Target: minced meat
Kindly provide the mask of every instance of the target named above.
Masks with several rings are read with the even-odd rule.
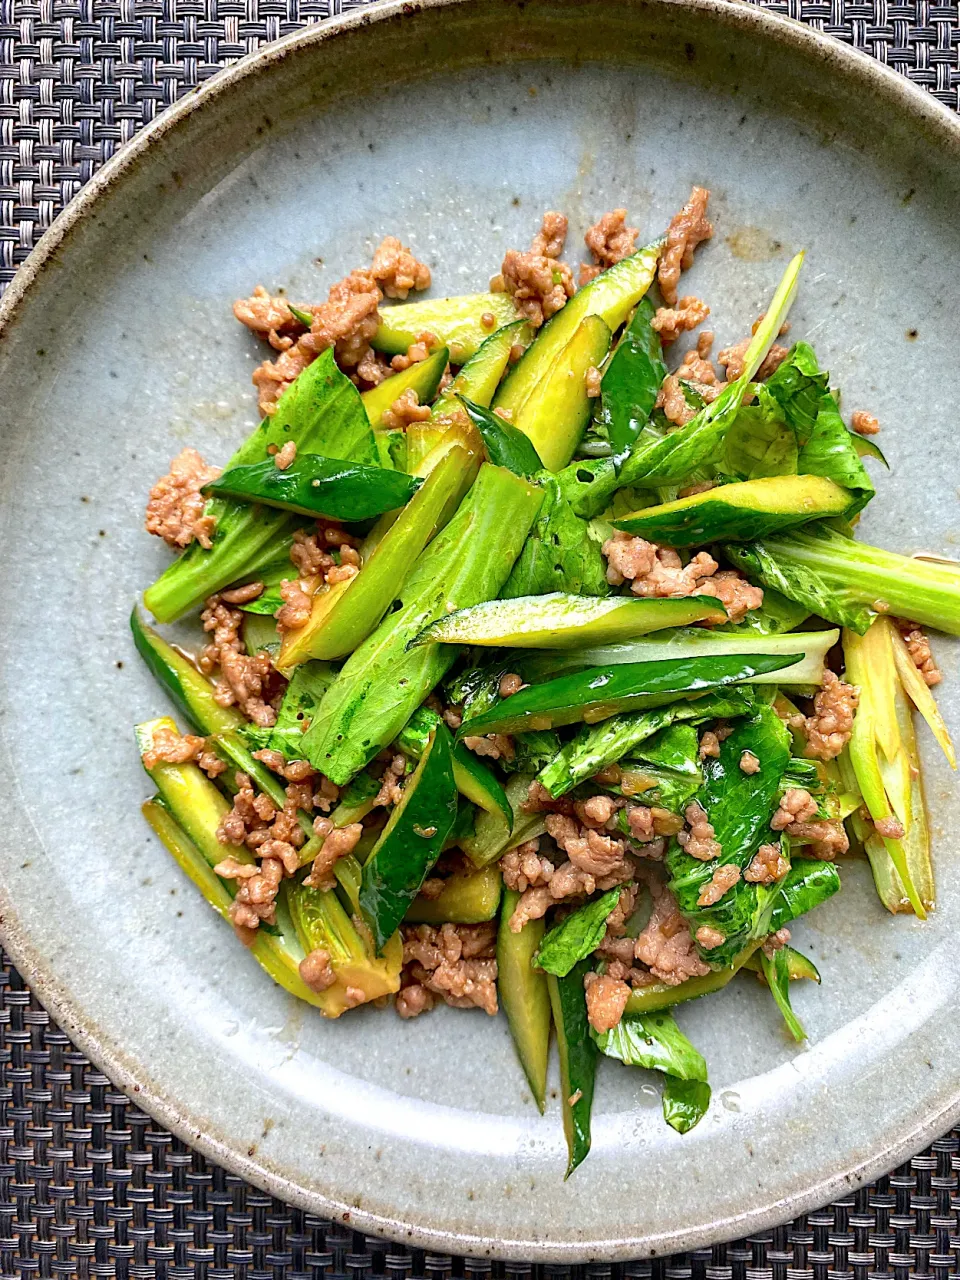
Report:
[[[678,287],[681,271],[689,269],[693,264],[695,250],[700,243],[711,238],[713,234],[713,227],[706,215],[709,191],[695,185],[686,204],[671,220],[667,231],[666,244],[658,266],[658,281],[662,295],[666,303],[671,306],[676,304]]]
[[[567,264],[559,261],[567,232],[567,218],[562,214],[549,211],[544,215],[540,232],[535,237],[530,251],[508,250],[504,257],[500,273],[491,280],[491,291],[511,293],[518,310],[537,328],[564,306],[575,290],[571,269]]]
[[[205,548],[211,548],[215,524],[211,517],[204,515],[207,500],[201,493],[202,488],[211,483],[221,474],[219,468],[208,466],[201,455],[193,448],[186,448],[171,461],[169,473],[157,481],[150,491],[145,518],[146,532],[160,537],[175,550],[182,550],[195,539]]]

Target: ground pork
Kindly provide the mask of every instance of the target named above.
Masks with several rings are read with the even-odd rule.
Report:
[[[701,888],[697,901],[698,907],[709,907],[715,905],[741,878],[741,872],[739,867],[733,864],[726,864],[721,866],[717,866],[713,872],[712,879]]]
[[[680,299],[676,307],[662,307],[658,308],[651,322],[651,326],[660,336],[661,342],[665,345],[669,345],[678,339],[682,333],[697,328],[711,312],[709,306],[696,296],[688,295]]]
[[[220,468],[208,466],[201,455],[193,448],[186,448],[171,461],[169,473],[157,481],[150,491],[146,509],[145,526],[147,532],[160,537],[175,550],[182,550],[195,539],[205,548],[211,547],[216,522],[204,513],[207,499],[201,493],[202,488],[220,476]]]
[[[602,545],[602,554],[608,559],[607,580],[611,585],[617,586],[630,579],[632,593],[645,597],[662,596],[683,596],[696,593],[699,579],[716,573],[717,562],[706,552],[700,552],[684,567],[678,554],[671,548],[660,546],[623,531],[618,531]]]
[[[231,605],[242,605],[258,598],[262,595],[265,588],[263,582],[252,582],[239,587],[225,590],[220,593],[220,598],[223,603]]]
[[[312,596],[304,587],[303,581],[298,579],[283,579],[280,584],[279,593],[283,603],[275,615],[278,631],[282,633],[300,629],[309,621],[312,611]]]
[[[607,875],[597,876],[576,865],[571,861],[561,862],[554,870],[549,860],[541,859],[540,881],[524,890],[509,922],[511,932],[518,933],[528,921],[542,918],[550,908],[560,901],[585,897],[600,889],[604,891],[631,880],[634,873],[632,866],[625,859],[615,865]]]
[[[833,672],[827,669],[824,675],[823,685],[815,697],[813,715],[806,718],[805,729],[807,740],[804,752],[805,756],[826,760],[835,759],[850,740],[854,716],[859,701],[859,690],[843,681]]]
[[[525,842],[504,854],[500,861],[501,870],[506,887],[522,894],[529,888],[547,884],[555,869],[554,864],[539,854],[539,837]]]
[[[556,812],[570,815],[574,813],[574,802],[568,794],[554,799],[549,792],[538,780],[534,779],[530,784],[526,798],[521,804],[522,810],[527,813],[546,812]]]
[[[668,305],[673,306],[677,300],[677,292],[681,271],[689,269],[693,263],[695,250],[700,243],[711,238],[713,234],[713,227],[706,215],[709,191],[701,187],[694,186],[687,203],[671,220],[667,231],[666,244],[658,266],[658,281],[663,298]]]
[[[591,972],[584,975],[584,982],[588,1020],[593,1028],[599,1033],[609,1031],[620,1022],[630,993],[630,988],[627,983],[608,974],[600,975]]]
[[[206,749],[206,738],[193,735],[181,735],[174,730],[161,727],[153,733],[150,749],[143,755],[143,764],[146,770],[152,771],[159,762],[176,763],[184,763],[198,760]]]
[[[402,789],[401,784],[406,772],[406,760],[404,756],[398,753],[393,756],[385,769],[381,779],[381,786],[374,800],[374,806],[389,806],[398,804],[402,796]]]
[[[401,988],[395,1006],[401,1017],[412,1017],[433,1007],[436,996],[455,1008],[481,1008],[491,1016],[497,1014],[496,922],[473,925],[445,924],[437,928],[427,925],[402,927],[404,966],[401,975]]]
[[[293,855],[305,842],[305,835],[299,819],[299,810],[311,811],[312,803],[312,787],[306,782],[289,783],[285,790],[285,803],[279,810],[268,795],[255,793],[251,779],[247,774],[237,771],[235,775],[236,791],[231,809],[222,819],[217,830],[217,839],[224,844],[243,845],[264,855],[278,857],[295,870],[298,865]],[[289,850],[276,848],[269,854],[263,854],[263,849],[271,842],[276,845],[289,846]]]
[[[276,919],[275,900],[284,875],[284,864],[279,858],[265,858],[258,864],[241,863],[229,856],[214,867],[215,873],[224,879],[236,880],[239,886],[235,897],[227,913],[237,934],[246,945],[251,945],[261,922],[274,924]]]
[[[418,261],[408,248],[395,236],[386,236],[375,251],[370,272],[387,297],[392,298],[406,299],[410,290],[423,291],[431,286],[431,273],[429,267]]]
[[[297,447],[295,441],[289,440],[279,449],[273,455],[274,464],[277,469],[282,471],[288,469],[296,459],[297,453]]]
[[[515,673],[506,673],[500,679],[498,688],[500,696],[504,698],[511,696],[520,691],[523,687],[523,682],[522,677]]]
[[[911,658],[928,686],[934,686],[942,680],[942,675],[933,656],[928,637],[917,624],[904,620],[898,620],[898,626]]]
[[[586,245],[595,260],[596,266],[585,264],[581,266],[581,285],[596,277],[599,271],[617,263],[635,252],[638,229],[626,225],[627,209],[619,208],[603,214],[599,220],[588,229],[584,237]]]
[[[512,295],[519,311],[536,327],[562,308],[575,291],[572,274],[568,265],[558,260],[565,241],[568,220],[564,215],[549,211],[544,214],[541,229],[535,237],[529,253],[509,249],[504,257],[500,274],[491,279],[492,292],[506,292]]]
[[[726,380],[731,383],[741,377],[745,369],[745,357],[751,341],[764,317],[762,315],[754,323],[751,337],[745,338],[731,347],[721,350],[717,356],[718,363],[724,367]],[[774,342],[754,376],[754,381],[762,381],[771,376],[789,354],[789,349]]]
[[[404,371],[412,365],[426,360],[432,351],[441,345],[436,335],[428,331],[422,331],[408,347],[406,353],[399,353],[391,358],[389,371],[397,372]]]
[[[720,741],[716,733],[710,730],[705,730],[700,737],[699,750],[699,758],[704,759],[709,757],[718,758],[720,754]]]
[[[894,816],[891,816],[886,818],[877,820],[874,824],[878,834],[882,837],[895,840],[902,839],[905,834],[905,828],[902,822]]]
[[[312,863],[311,871],[304,881],[307,885],[320,889],[333,888],[336,882],[333,869],[339,859],[353,852],[363,832],[362,823],[352,823],[342,827],[335,827],[329,818],[319,816],[314,822],[315,833],[323,837],[323,843]]]
[[[722,848],[715,838],[715,832],[706,812],[698,801],[692,801],[685,809],[685,817],[690,831],[680,831],[677,836],[678,842],[688,855],[700,861],[709,861],[720,856]]]
[[[644,857],[659,859],[663,852],[663,837],[676,834],[682,829],[683,820],[666,809],[635,804],[627,806],[626,817],[630,840],[643,846],[641,851]]]
[[[598,794],[585,800],[575,801],[574,806],[575,813],[583,825],[590,828],[603,828],[611,824],[617,812],[624,804],[624,800],[603,794]]]
[[[733,623],[741,622],[748,611],[760,608],[763,602],[763,590],[751,584],[737,572],[732,570],[721,570],[708,579],[699,581],[696,588],[696,594],[707,595],[717,598],[725,607],[728,620]],[[712,617],[704,620],[705,624],[713,621]]]
[[[636,939],[634,950],[635,957],[642,962],[659,981],[674,987],[688,978],[706,975],[710,970],[697,953],[688,923],[681,914],[673,896],[662,882],[651,880],[649,886],[653,901],[652,913],[647,923]]]
[[[252,753],[254,758],[264,764],[273,772],[277,773],[287,781],[300,783],[316,777],[316,771],[313,766],[308,760],[302,759],[288,761],[281,752],[269,749],[262,749]]]
[[[714,338],[712,331],[705,331],[698,336],[697,348],[686,352],[678,368],[666,376],[658,391],[654,407],[661,409],[668,421],[679,427],[685,425],[696,416],[697,410],[687,402],[682,383],[686,384],[697,392],[706,404],[714,401],[727,384],[720,380],[709,358]]]
[[[773,954],[789,943],[792,935],[788,928],[784,927],[771,934],[765,939],[762,945],[762,949],[769,958],[772,958]]]
[[[830,861],[847,852],[849,848],[849,841],[842,822],[824,819],[812,821],[796,821],[789,824],[785,829],[788,835],[799,843],[803,843],[805,855],[813,858]]]
[[[770,884],[782,879],[790,869],[790,862],[782,856],[780,844],[766,843],[760,846],[744,873],[744,878],[748,883]]]
[[[770,826],[773,830],[779,831],[787,829],[791,824],[798,822],[806,822],[816,817],[818,809],[817,801],[804,788],[788,788],[780,799],[778,808],[771,819]]]
[[[389,407],[384,413],[382,421],[385,429],[404,430],[413,423],[429,420],[431,413],[430,406],[420,405],[417,391],[410,386]]]
[[[485,757],[495,760],[503,758],[510,762],[514,759],[515,751],[513,740],[509,735],[499,734],[491,734],[484,736],[470,735],[462,740],[465,747],[481,757]]]
[[[606,877],[623,866],[626,850],[625,843],[590,827],[581,825],[572,817],[561,814],[548,814],[545,820],[546,830],[575,867],[597,878]]]
[[[250,297],[237,300],[233,307],[235,317],[251,331],[268,340],[279,349],[284,349],[274,340],[279,337],[293,335],[304,331],[305,325],[295,317],[287,300],[283,296],[272,297],[263,285],[258,285]],[[312,309],[305,306],[296,309],[305,315],[312,315]]]
[[[671,373],[666,376],[658,391],[654,407],[663,411],[665,418],[679,428],[696,418],[697,411],[687,400],[681,385],[681,379],[677,373]]]
[[[211,640],[200,652],[197,665],[205,676],[220,671],[214,680],[216,701],[223,706],[236,705],[247,718],[261,727],[270,727],[276,723],[276,711],[287,683],[276,671],[266,650],[251,656],[246,653],[240,634],[244,613],[228,607],[217,594],[208,598],[201,616],[204,631],[211,635]]]
[[[702,925],[697,930],[695,936],[696,942],[705,950],[711,950],[721,945],[725,940],[725,936],[720,930],[708,925]]]
[[[323,949],[315,949],[308,953],[298,966],[300,976],[304,983],[314,991],[320,993],[326,990],[336,982],[336,975],[331,965],[329,953]]]
[[[851,426],[853,431],[863,436],[871,436],[877,434],[880,430],[880,423],[876,416],[864,410],[855,410],[851,419]]]
[[[760,771],[761,764],[757,756],[752,752],[748,750],[744,750],[741,754],[739,765],[740,770],[746,774],[751,775],[755,774]]]
[[[585,377],[585,389],[588,398],[595,399],[601,395],[602,377],[599,369],[595,366],[590,366],[587,370]]]

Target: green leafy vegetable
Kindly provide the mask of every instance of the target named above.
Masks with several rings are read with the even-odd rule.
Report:
[[[246,502],[256,502],[305,515],[321,515],[348,522],[360,522],[402,506],[411,498],[423,481],[396,471],[301,452],[286,470],[278,468],[272,459],[229,469],[207,488],[207,492]]]
[[[548,931],[543,939],[536,956],[536,963],[544,971],[564,978],[577,963],[595,951],[605,935],[607,917],[616,907],[620,898],[620,887],[615,887],[596,899],[586,903]]]
[[[547,984],[558,1042],[563,1121],[569,1156],[565,1179],[571,1175],[589,1152],[591,1143],[590,1122],[595,1083],[597,1049],[590,1033],[583,982],[590,965],[589,960],[582,960],[564,977],[547,974]]]
[[[662,1102],[664,1120],[670,1127],[683,1134],[695,1127],[707,1112],[711,1098],[711,1087],[706,1081],[682,1080],[669,1076],[664,1082]]]
[[[774,999],[794,1040],[801,1042],[807,1037],[802,1024],[792,1009],[789,987],[790,977],[789,959],[785,947],[781,947],[770,956],[761,949],[759,953],[763,975]]]
[[[682,1032],[670,1012],[655,1012],[647,1014],[625,1013],[619,1023],[611,1030],[601,1033],[591,1028],[591,1035],[601,1052],[626,1064],[660,1071],[681,1080],[707,1081],[707,1066],[703,1057]]]
[[[558,478],[544,471],[535,478],[544,491],[543,505],[501,595],[506,598],[562,591],[591,596],[608,596],[612,590],[606,578],[606,565],[601,553],[604,537],[591,523],[577,515],[562,494]]]
[[[787,875],[776,887],[773,907],[769,919],[769,932],[775,932],[822,903],[839,891],[841,884],[838,870],[833,862],[799,858],[795,858]]]
[[[457,398],[481,436],[488,459],[492,464],[502,466],[518,475],[531,477],[542,469],[542,463],[532,442],[526,434],[491,410],[474,402],[463,395],[458,394]]]
[[[649,419],[660,387],[667,373],[659,334],[651,327],[655,308],[649,298],[643,298],[639,303],[614,352],[607,365],[602,378],[600,410],[596,417],[597,426],[606,434],[615,454],[621,454],[635,442]]]
[[[242,732],[249,743],[256,749],[267,749],[278,751],[288,760],[303,759],[303,745],[304,733],[323,697],[336,675],[328,664],[314,661],[303,664],[296,669],[285,692],[274,726],[264,728],[251,724],[245,725]]]

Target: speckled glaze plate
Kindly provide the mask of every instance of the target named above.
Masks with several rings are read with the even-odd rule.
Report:
[[[809,249],[793,334],[811,339],[852,407],[878,412],[893,472],[881,475],[863,535],[898,550],[956,553],[958,463],[953,367],[960,344],[959,124],[931,99],[870,61],[789,22],[717,0],[444,0],[404,2],[307,30],[233,67],[162,118],[102,171],[42,242],[4,299],[0,367],[3,408],[0,629],[2,660],[0,903],[4,939],[22,972],[69,1035],[146,1109],[206,1154],[285,1199],[373,1231],[447,1251],[566,1261],[663,1253],[745,1234],[822,1203],[916,1151],[960,1114],[958,792],[926,736],[923,745],[939,875],[939,908],[927,924],[883,914],[862,865],[844,866],[844,891],[795,931],[825,978],[795,995],[810,1043],[788,1044],[773,1003],[749,980],[680,1012],[680,1021],[709,1060],[715,1101],[702,1125],[683,1139],[662,1124],[657,1093],[642,1074],[602,1062],[591,1157],[566,1185],[555,1070],[548,1115],[536,1115],[501,1019],[443,1009],[410,1024],[370,1009],[329,1024],[273,987],[151,837],[137,810],[146,790],[130,727],[167,706],[136,658],[126,630],[131,601],[167,560],[165,549],[140,529],[145,489],[186,442],[221,461],[257,420],[250,372],[263,353],[231,317],[231,301],[260,283],[317,299],[386,232],[402,235],[433,267],[436,293],[475,290],[497,267],[505,247],[526,244],[546,206],[568,212],[575,242],[598,213],[622,202],[646,234],[658,232],[695,182],[712,187],[716,236],[686,280],[710,302],[720,344],[739,338],[766,301],[790,253]],[[941,642],[942,706],[955,728],[960,722],[956,644]]]

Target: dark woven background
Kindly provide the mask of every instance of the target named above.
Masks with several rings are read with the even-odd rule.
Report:
[[[793,1223],[734,1244],[650,1263],[575,1268],[492,1263],[424,1254],[350,1232],[274,1200],[204,1160],[137,1110],[59,1031],[0,953],[0,1275],[84,1277],[243,1278],[339,1277],[440,1280],[456,1277],[538,1280],[868,1280],[960,1277],[960,1130],[875,1185]],[[0,0],[0,289],[65,203],[115,150],[161,110],[222,67],[271,40],[354,5],[348,0]],[[913,79],[955,110],[960,108],[960,22],[957,5],[821,0],[769,0],[769,9],[800,19],[872,54]]]

